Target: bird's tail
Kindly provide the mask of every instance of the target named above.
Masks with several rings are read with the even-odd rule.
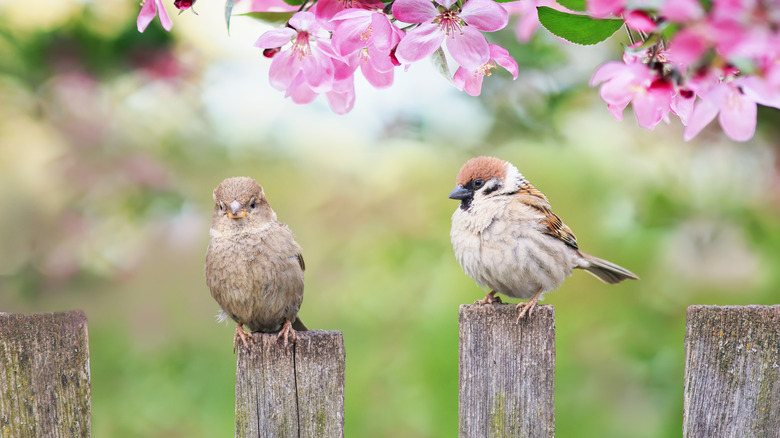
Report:
[[[309,330],[299,317],[298,318],[297,315],[295,320],[292,324],[293,329],[297,331],[307,331]]]
[[[608,284],[616,284],[628,279],[639,280],[639,277],[622,267],[607,261],[583,252],[581,252],[584,259],[589,262],[589,266],[581,268]]]

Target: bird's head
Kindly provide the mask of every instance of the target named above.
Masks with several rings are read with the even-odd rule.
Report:
[[[223,230],[238,229],[255,224],[263,224],[275,219],[276,216],[267,201],[262,187],[254,179],[246,177],[236,177],[226,179],[217,186],[213,193],[213,198],[215,203],[212,226]]]
[[[456,178],[456,188],[449,194],[449,198],[461,201],[460,209],[468,210],[473,201],[514,192],[518,189],[524,180],[516,167],[506,161],[493,157],[480,156],[469,160],[461,168]]]

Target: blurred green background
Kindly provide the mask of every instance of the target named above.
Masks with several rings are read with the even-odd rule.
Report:
[[[557,214],[575,231],[582,249],[625,266],[643,279],[610,287],[579,271],[543,302],[555,305],[557,318],[557,435],[563,437],[668,437],[681,435],[685,310],[691,304],[774,304],[780,302],[780,186],[778,111],[760,111],[759,132],[749,143],[734,144],[713,126],[691,143],[683,143],[679,121],[648,131],[637,128],[629,110],[623,123],[613,121],[594,90],[585,85],[595,65],[620,56],[620,37],[593,48],[565,46],[541,31],[527,46],[514,43],[511,31],[495,35],[518,58],[522,76],[513,82],[499,72],[488,79],[479,99],[458,92],[424,62],[396,75],[395,87],[376,91],[359,79],[356,109],[346,116],[333,115],[322,98],[309,106],[296,106],[267,84],[268,61],[251,44],[266,28],[245,18],[235,18],[228,37],[219,2],[197,2],[198,14],[175,15],[173,32],[164,33],[156,19],[143,35],[134,28],[138,5],[133,2],[41,1],[35,7],[21,0],[0,3],[0,312],[33,312],[84,309],[88,315],[92,378],[93,437],[232,437],[235,363],[232,347],[233,326],[216,324],[217,307],[204,283],[203,263],[212,206],[211,191],[224,177],[246,175],[263,183],[271,205],[295,233],[308,263],[302,318],[312,328],[343,331],[347,350],[346,431],[348,437],[451,437],[457,434],[457,307],[485,295],[457,266],[449,241],[450,216],[458,204],[447,199],[460,165],[473,155],[491,154],[513,162],[550,199]]]

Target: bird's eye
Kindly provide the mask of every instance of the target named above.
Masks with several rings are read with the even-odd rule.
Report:
[[[217,205],[218,209],[220,212],[224,211],[224,205],[222,203],[218,203]]]
[[[254,200],[252,200],[250,204],[250,208],[253,209],[256,207],[256,201]]]
[[[479,178],[478,178],[473,181],[473,186],[474,190],[477,190],[481,188],[484,184],[484,183],[483,179]]]

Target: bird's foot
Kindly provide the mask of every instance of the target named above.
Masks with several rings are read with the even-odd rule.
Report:
[[[530,316],[537,303],[537,299],[532,299],[527,302],[522,302],[517,305],[516,308],[518,311],[518,315],[516,323],[519,323],[520,319],[524,318],[526,315]]]
[[[286,320],[282,328],[277,336],[277,341],[283,338],[283,343],[286,348],[288,344],[288,338],[291,338],[294,343],[296,340],[296,331],[292,327],[292,323],[288,320]]]
[[[519,323],[520,319],[524,318],[527,314],[530,318],[530,316],[537,304],[538,299],[543,289],[541,287],[528,302],[523,302],[519,303],[516,307],[519,313],[517,318],[516,323]]]
[[[502,301],[500,297],[496,296],[495,297],[496,291],[491,291],[481,300],[477,300],[473,303],[476,304],[482,305],[487,304],[491,304],[498,303],[498,304],[502,303]]]
[[[245,348],[249,349],[249,345],[246,338],[248,334],[250,336],[252,335],[243,329],[243,324],[238,322],[234,336],[234,341],[233,343],[234,347],[233,352],[236,353],[239,339],[242,341]]]

